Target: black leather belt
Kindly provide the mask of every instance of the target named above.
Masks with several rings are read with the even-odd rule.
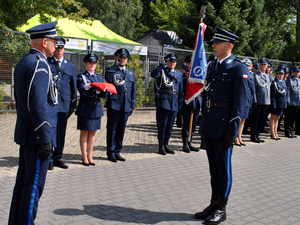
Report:
[[[179,92],[175,90],[171,91],[172,90],[159,90],[159,93],[169,93],[177,95],[179,94]]]
[[[207,108],[228,108],[232,107],[232,103],[225,103],[221,102],[223,103],[217,102],[212,102],[211,100],[207,100],[206,103]]]

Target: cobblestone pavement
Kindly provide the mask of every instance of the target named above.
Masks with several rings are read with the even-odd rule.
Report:
[[[188,224],[201,224],[201,221],[193,219],[193,214],[207,206],[210,198],[210,181],[207,158],[205,151],[187,154],[181,151],[182,145],[180,134],[180,129],[174,126],[170,146],[176,151],[175,155],[162,156],[156,153],[158,145],[156,133],[155,110],[135,111],[129,119],[124,139],[124,148],[121,154],[128,160],[124,162],[112,163],[106,159],[106,116],[102,118],[101,130],[97,131],[94,150],[95,167],[85,167],[80,164],[81,156],[79,145],[79,132],[76,128],[77,117],[73,115],[69,120],[64,155],[64,159],[69,166],[68,170],[57,168],[48,172],[45,189],[39,204],[39,211],[35,221],[37,225],[84,224]],[[269,133],[261,136],[267,141],[263,144],[256,144],[249,142],[249,136],[243,136],[247,147],[234,147],[233,160],[233,185],[227,208],[227,219],[223,224],[277,224],[300,224],[300,195],[299,191],[300,181],[299,147],[300,137],[296,139],[288,139],[283,137],[281,141],[272,141]],[[18,161],[18,146],[13,141],[15,120],[12,115],[2,116],[0,122],[0,225],[7,224],[7,220]],[[194,139],[198,147],[200,143],[198,133]]]

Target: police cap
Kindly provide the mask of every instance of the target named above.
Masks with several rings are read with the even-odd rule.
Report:
[[[92,53],[89,54],[88,54],[84,57],[83,61],[86,62],[97,62],[98,60],[98,56],[96,54]]]
[[[123,48],[119,49],[113,54],[116,56],[129,58],[130,54],[129,56],[129,51],[127,49]]]
[[[47,38],[47,37],[58,40],[59,38],[56,33],[56,29],[55,27],[57,24],[57,22],[50,22],[52,23],[41,24],[33,27],[27,30],[26,29],[26,33],[30,34],[30,39]]]
[[[277,66],[279,67],[276,69],[286,69],[286,67],[282,64]]]
[[[185,63],[190,63],[192,58],[192,57],[193,56],[189,55],[185,57]]]
[[[64,38],[60,37],[59,38],[56,43],[57,43],[58,48],[64,48],[64,46],[66,42]]]
[[[245,64],[246,66],[250,66],[252,64],[252,60],[248,58],[244,59],[241,61],[241,62]]]
[[[284,74],[285,72],[283,68],[278,68],[274,71],[277,73],[281,73]]]
[[[259,65],[257,64],[256,64],[252,67],[255,69],[259,69]]]
[[[235,41],[239,39],[239,37],[223,29],[216,27],[214,28],[215,32],[215,33],[212,40],[209,42],[229,42],[233,44],[235,43]]]
[[[293,68],[293,72],[294,71],[300,72],[300,66],[294,66]],[[292,69],[291,68],[291,70],[292,70]]]
[[[165,61],[166,63],[170,61],[177,61],[178,60],[178,56],[174,53],[171,53],[165,56]]]
[[[187,68],[189,67],[184,64],[182,64],[181,67],[183,69],[186,71],[190,70]]]
[[[268,66],[269,62],[267,58],[260,58],[258,61],[259,64],[267,64]]]

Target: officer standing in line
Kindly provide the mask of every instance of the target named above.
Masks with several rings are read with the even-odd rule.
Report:
[[[268,61],[266,58],[262,58],[260,59],[259,60],[259,68],[260,70],[255,74],[254,75],[254,87],[255,91],[254,102],[255,102],[252,106],[252,110],[250,134],[251,134],[250,140],[255,143],[261,143],[265,142],[265,141],[259,138],[260,133],[264,125],[265,120],[266,116],[267,110],[270,104],[270,89],[271,83],[270,78],[268,74],[266,74],[266,70],[268,66]]]
[[[297,111],[299,107],[300,99],[300,95],[299,91],[300,87],[300,80],[298,79],[300,74],[300,67],[298,66],[295,66],[291,67],[292,74],[288,77],[286,81],[287,91],[287,101],[288,107],[287,105],[284,123],[285,129],[285,137],[291,138],[295,138],[298,137],[292,134],[292,133],[294,125],[297,115]]]
[[[289,69],[283,65],[279,65],[277,69],[283,69],[284,71],[284,75],[283,82],[286,83],[286,78],[288,77],[289,73]],[[282,115],[281,115],[279,120],[278,123],[277,131],[283,131],[285,130],[281,129],[281,121],[282,121],[285,114],[286,107],[285,109],[284,107],[283,111]]]
[[[218,224],[226,220],[226,206],[230,192],[232,183],[231,160],[234,139],[238,136],[239,125],[245,110],[248,104],[248,68],[231,54],[235,42],[239,37],[220,28],[216,27],[213,39],[211,40],[214,54],[218,59],[208,64],[202,100],[202,109],[201,111],[202,117],[200,128],[200,132],[204,140],[208,159],[211,178],[211,185],[212,191],[211,204],[203,211],[195,214],[195,219],[205,219],[205,224]]]
[[[57,102],[51,71],[47,59],[55,52],[57,35],[55,27],[58,22],[53,22],[39,25],[25,31],[30,34],[31,44],[31,48],[28,54],[22,58],[15,68],[14,75],[14,93],[17,113],[17,117],[14,141],[20,145],[19,162],[19,166],[11,204],[8,225],[27,224],[33,224],[37,213],[38,203],[44,188],[52,147],[56,147]]]
[[[194,134],[199,116],[200,109],[201,103],[201,98],[202,97],[198,96],[187,105],[184,100],[183,102],[182,113],[183,119],[182,132],[183,148],[182,150],[187,153],[190,153],[190,151],[194,151],[198,152],[199,148],[195,147],[192,143],[192,138]],[[188,71],[186,71],[183,75],[183,90],[184,98],[185,98],[187,83],[189,76],[190,72],[189,70],[191,67],[191,59],[192,59],[191,55],[187,55],[185,59],[186,66],[188,67]],[[193,117],[192,128],[191,138],[189,142],[188,140],[189,132],[190,121],[190,117],[192,113],[194,113]]]
[[[106,68],[105,79],[108,83],[112,83],[116,87],[117,95],[111,94],[108,97],[106,105],[107,111],[107,152],[108,160],[112,162],[125,161],[125,158],[121,157],[120,153],[122,149],[122,144],[126,125],[128,118],[132,113],[135,107],[136,97],[135,77],[132,70],[126,67],[127,62],[129,57],[129,52],[126,48],[121,48],[114,53],[115,57],[116,63],[111,67]]]
[[[158,153],[166,156],[166,153],[175,154],[175,152],[168,147],[168,143],[170,138],[172,129],[174,124],[177,112],[182,107],[183,101],[183,94],[182,73],[175,69],[177,62],[178,58],[176,54],[170,53],[165,57],[165,61],[168,65],[161,64],[154,69],[151,73],[151,77],[156,79],[155,81],[157,89],[159,94],[156,107],[157,123],[158,131],[159,149]]]
[[[64,58],[64,52],[65,38],[60,38],[57,42],[57,47],[55,51],[53,56],[48,58],[48,62],[50,66],[54,80],[57,92],[58,104],[58,110],[57,121],[58,119],[57,128],[57,148],[55,148],[51,156],[49,167],[48,170],[53,170],[53,166],[59,167],[67,170],[68,166],[62,161],[62,156],[64,148],[66,131],[67,121],[76,108],[77,96],[77,86],[75,66],[73,63]]]

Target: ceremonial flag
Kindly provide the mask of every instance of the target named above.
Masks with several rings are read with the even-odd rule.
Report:
[[[185,103],[188,104],[197,96],[203,91],[204,81],[204,77],[207,65],[207,63],[204,45],[203,41],[204,39],[204,34],[206,27],[206,25],[202,22],[200,22],[199,25],[196,41],[194,47],[194,49],[191,62],[191,68],[189,72],[188,82],[187,82],[185,99]]]
[[[111,93],[116,94],[117,94],[117,93],[116,89],[114,85],[110,83],[103,83],[97,82],[94,82],[90,83],[91,88],[93,86],[95,86],[100,90]]]

